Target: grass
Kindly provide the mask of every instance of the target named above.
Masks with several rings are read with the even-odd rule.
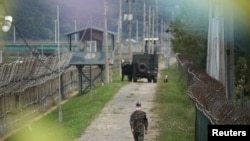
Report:
[[[194,139],[194,120],[195,112],[194,107],[191,101],[188,97],[186,91],[186,83],[181,76],[180,72],[176,70],[172,65],[170,69],[165,69],[161,71],[161,76],[165,76],[167,74],[169,79],[168,83],[163,83],[163,81],[159,81],[157,88],[155,99],[157,101],[155,107],[156,110],[157,108],[157,113],[160,119],[160,124],[159,122],[160,127],[160,131],[159,135],[156,140],[159,141],[193,141]]]
[[[114,74],[113,81],[111,84],[103,86],[97,87],[92,94],[88,93],[81,96],[77,95],[72,98],[65,103],[61,105],[62,109],[63,121],[59,123],[58,113],[58,109],[53,111],[39,120],[26,127],[22,129],[5,140],[6,141],[46,141],[44,140],[53,141],[71,141],[79,137],[86,128],[91,122],[98,114],[109,100],[111,100],[115,93],[123,86],[129,83],[128,81],[121,82],[120,78],[118,74]]]
[[[129,83],[128,81],[121,82],[119,75],[116,73],[113,78],[113,83],[105,86],[95,88],[94,92],[91,97],[90,93],[80,96],[75,96],[68,101],[62,105],[63,121],[61,122],[58,121],[58,108],[39,120],[24,128],[15,134],[6,139],[5,141],[46,141],[44,140],[53,141],[72,141],[79,137],[82,133],[90,124],[93,119],[97,116],[108,101],[111,100],[115,93],[123,86]],[[155,99],[156,103],[153,111],[155,111],[159,115],[160,121],[159,126],[160,124],[159,135],[155,141],[194,141],[194,115],[195,117],[194,107],[192,103],[187,96],[186,91],[186,82],[182,78],[179,72],[172,67],[169,69],[165,69],[160,72],[162,76],[168,75],[169,79],[168,83],[164,83],[160,79],[157,84],[157,89]]]

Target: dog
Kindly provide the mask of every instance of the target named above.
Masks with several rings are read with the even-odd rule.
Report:
[[[165,75],[163,82],[166,83],[168,82],[168,75]]]

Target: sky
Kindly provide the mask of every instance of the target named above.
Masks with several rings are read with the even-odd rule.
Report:
[[[67,17],[73,20],[77,20],[78,26],[78,28],[83,28],[88,24],[92,23],[93,26],[103,27],[104,7],[104,0],[56,0],[60,8],[60,11],[62,15]],[[113,8],[114,4],[110,2],[114,1],[115,0],[106,0],[109,1],[107,4],[108,13],[108,17],[112,22],[116,24],[117,22],[117,15],[118,8]]]
[[[103,7],[104,0],[43,0],[51,4],[50,6],[56,10],[57,4],[60,8],[60,15],[70,20],[68,24],[72,26],[71,30],[73,30],[74,22],[72,21],[77,21],[77,29],[84,28],[88,24],[99,27],[103,27],[103,17],[104,5]],[[161,16],[165,16],[164,19],[172,17],[170,13],[171,9],[175,9],[177,5],[179,10],[187,6],[187,4],[191,5],[194,9],[198,9],[197,12],[208,12],[205,10],[209,5],[209,0],[158,0],[159,5],[160,10],[164,12]],[[250,16],[249,18],[250,10],[250,4],[249,0],[224,0],[224,7],[230,7],[237,17],[236,19],[239,25],[245,28],[249,28],[248,20],[250,22]],[[119,0],[106,0],[108,4],[107,3],[108,15],[108,26],[113,27],[115,31],[117,27],[118,11],[118,4]],[[136,9],[135,5],[141,5],[144,0],[135,0],[134,7],[132,8]],[[142,16],[142,9],[137,9],[136,14],[141,13]],[[157,0],[147,0],[153,3]],[[123,9],[124,13],[127,9]],[[124,2],[125,4],[125,0],[121,0]],[[151,5],[152,7],[155,5]],[[1,7],[0,10],[1,13]]]
[[[50,0],[53,1],[57,1],[54,3],[60,5],[60,14],[71,19],[71,21],[76,20],[77,20],[77,27],[78,29],[83,28],[87,25],[90,24],[94,26],[101,27],[103,27],[104,9],[104,0]],[[106,0],[107,1],[108,17],[108,23],[109,29],[113,31],[117,30],[118,16],[118,6],[119,0]],[[168,12],[170,8],[173,8],[184,0],[158,0],[159,6],[159,8],[161,8],[166,12],[166,16],[170,17]],[[144,0],[134,0],[136,1],[131,4],[132,6],[132,11],[134,11],[133,15],[139,15],[143,16],[143,9],[138,9],[139,5],[141,7]],[[124,13],[127,12],[127,4],[125,0],[122,0],[123,4],[123,8],[122,12]],[[146,1],[151,1],[152,3],[151,7],[154,7],[155,0],[148,0]],[[124,22],[125,29],[126,27],[127,22]],[[142,25],[142,19],[139,24]],[[148,9],[149,5],[147,5]],[[72,29],[73,31],[73,26]]]

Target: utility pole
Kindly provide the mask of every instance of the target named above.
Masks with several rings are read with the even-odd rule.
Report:
[[[156,7],[155,14],[156,28],[156,36],[158,39],[159,34],[158,25],[159,27],[158,22],[158,0],[156,0]]]
[[[138,43],[138,20],[136,20],[136,40]]]
[[[163,43],[162,45],[163,39],[163,19],[161,17],[161,21],[160,34],[160,43],[161,49],[162,51]]]
[[[55,43],[57,43],[57,18],[55,21],[55,32],[54,30],[55,34]]]
[[[105,53],[105,83],[108,84],[109,84],[109,66],[108,61],[109,55],[108,51],[107,38],[107,4],[106,0],[104,0],[104,35],[103,37],[104,39],[103,43],[104,41]]]
[[[144,4],[143,2],[143,36],[142,49],[142,53],[146,52],[145,51],[145,43],[144,38],[145,40],[145,35],[146,21],[146,11],[145,0],[143,0]]]
[[[153,9],[152,13],[153,11],[152,16],[152,49],[151,52],[152,50],[151,54],[154,54],[154,46],[155,48],[154,44],[155,30],[155,11],[154,9]]]
[[[58,81],[59,85],[58,83],[59,87],[58,85],[59,93],[58,91],[59,95],[59,122],[62,122],[62,115],[61,100],[61,79],[60,79],[61,77],[60,72],[61,74],[60,67],[61,62],[60,59],[60,33],[59,29],[60,25],[59,22],[60,24],[59,20],[60,22],[59,15],[59,6],[57,6],[57,37],[58,53],[58,61],[59,59],[58,63],[59,61],[58,66],[58,77],[59,83]]]
[[[145,22],[146,28],[146,36],[145,34],[146,38],[150,39],[149,38],[149,16],[148,15],[150,14],[148,13],[147,17],[145,14],[145,21],[146,21],[148,22]],[[147,53],[150,53],[148,52],[149,48],[149,41],[147,41],[147,48],[144,49],[148,49],[144,51]],[[147,10],[147,9],[145,6],[145,11],[148,11]],[[145,12],[145,13],[146,13],[147,12]]]
[[[77,29],[77,22],[78,21],[74,20],[75,28],[75,32]],[[75,42],[77,42],[77,34],[75,34]]]
[[[166,42],[163,43],[166,45],[165,52],[166,57],[165,62],[165,67],[168,68],[169,68],[169,59],[171,51],[171,45],[172,33],[170,32],[168,32],[164,34],[164,39],[166,39]],[[169,27],[169,23],[166,23],[165,21],[164,26],[165,27],[168,29]]]
[[[209,21],[208,38],[207,57],[207,73],[214,78],[219,81],[225,86],[227,82],[226,83],[225,62],[226,64],[225,57],[226,53],[225,52],[225,44],[224,42],[225,38],[224,31],[225,33],[224,26],[224,16],[223,5],[222,0],[211,0],[210,3]]]
[[[126,19],[124,20],[128,20],[128,28],[129,42],[129,61],[131,64],[132,60],[132,53],[131,40],[131,36],[132,28],[131,24],[133,19],[133,16],[131,10],[131,1],[133,0],[126,0],[128,4],[128,11],[126,17],[125,15]]]
[[[16,29],[14,25],[13,28],[13,42],[16,43]]]
[[[129,27],[129,62],[132,63],[132,53],[131,40],[131,36],[132,28],[131,24],[132,20],[132,16],[131,19],[130,18],[128,19]],[[129,17],[133,15],[131,13],[131,0],[128,0],[128,11]]]
[[[226,58],[226,62],[225,66],[226,74],[226,96],[228,100],[232,100],[235,98],[234,95],[234,55],[234,20],[233,11],[229,8],[230,6],[229,7],[225,7],[224,6],[225,14],[225,30],[225,40]]]
[[[148,20],[148,54],[150,54],[151,46],[151,42],[150,37],[151,39],[151,32],[150,34],[151,30],[151,8],[149,5],[149,9]]]
[[[122,0],[119,0],[119,13],[118,28],[118,34],[119,32],[118,36],[119,50],[119,63],[120,77],[122,74],[121,75],[122,71],[122,68],[121,70],[122,64]]]

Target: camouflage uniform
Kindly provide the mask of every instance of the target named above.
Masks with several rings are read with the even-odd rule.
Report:
[[[148,122],[147,117],[145,112],[140,110],[137,110],[133,112],[130,117],[130,123],[131,129],[133,132],[134,140],[137,141],[142,141],[144,140],[144,136],[145,130],[147,133],[148,126]]]

